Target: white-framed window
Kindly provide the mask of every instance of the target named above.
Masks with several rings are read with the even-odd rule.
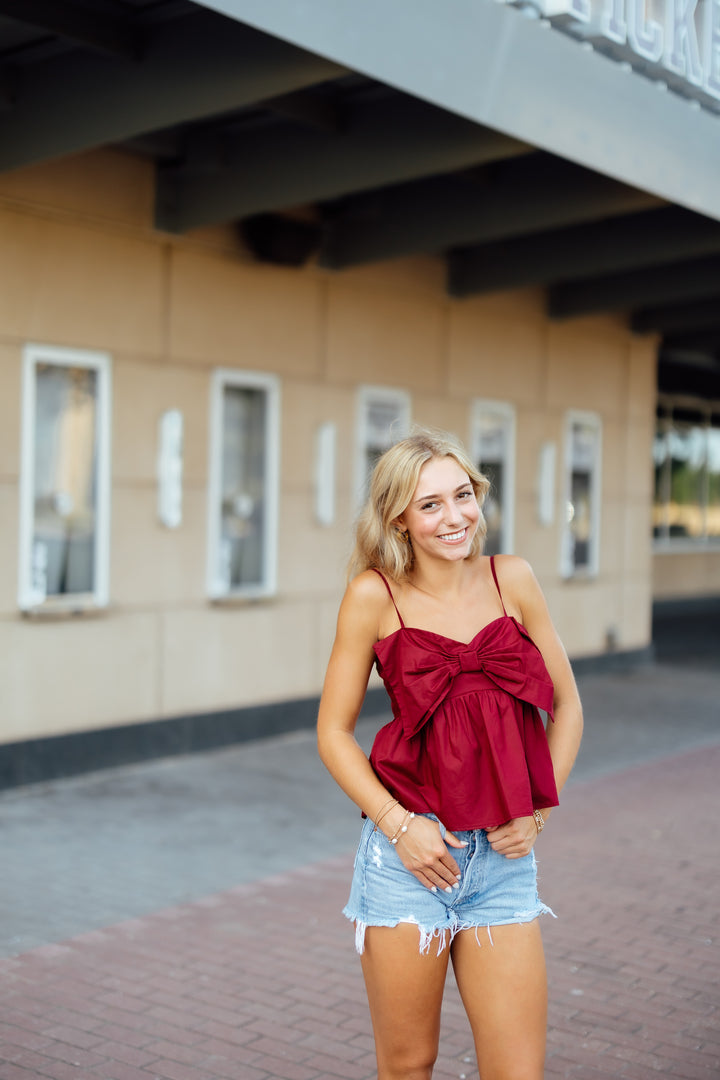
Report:
[[[367,495],[369,479],[377,460],[394,442],[408,434],[411,420],[411,400],[408,391],[381,386],[365,386],[358,388],[356,422],[357,426],[356,487],[356,498],[359,505],[363,503]]]
[[[596,413],[571,410],[566,413],[565,428],[565,466],[564,515],[561,548],[561,573],[563,577],[590,576],[598,573],[599,564],[601,479],[602,441],[602,421]]]
[[[211,598],[260,597],[274,594],[276,587],[280,428],[279,424],[280,384],[277,378],[266,374],[230,369],[217,369],[212,376],[210,411],[210,461],[207,589]]]
[[[470,443],[474,462],[490,482],[491,486],[485,499],[483,511],[487,525],[487,532],[483,549],[485,554],[512,553],[514,545],[515,470],[516,415],[514,407],[508,403],[479,399],[472,402]]]
[[[693,408],[683,401],[661,402],[653,448],[654,470],[653,535],[656,549],[684,549],[720,543],[720,428],[717,415],[713,416],[707,407]]]
[[[107,353],[29,344],[23,353],[18,606],[24,611],[80,610],[107,606],[109,587],[111,361]]]

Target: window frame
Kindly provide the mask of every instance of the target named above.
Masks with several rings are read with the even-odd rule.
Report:
[[[482,398],[474,398],[471,405],[469,445],[473,462],[480,469],[481,427],[483,414],[502,418],[507,432],[507,446],[504,464],[503,493],[501,511],[503,524],[501,532],[501,552],[510,554],[514,553],[515,539],[516,473],[517,454],[516,449],[516,407],[509,402]]]
[[[278,377],[268,373],[232,368],[215,368],[211,375],[209,430],[209,472],[208,485],[206,591],[209,599],[215,602],[269,598],[277,594],[277,575],[280,463],[280,413],[281,385]],[[217,571],[219,560],[219,543],[221,536],[222,505],[223,419],[224,391],[226,387],[261,390],[266,394],[266,415],[264,477],[264,488],[266,499],[265,532],[262,549],[263,571],[263,582],[228,588],[219,578]]]
[[[600,567],[603,440],[603,427],[601,414],[591,411],[571,409],[565,412],[562,516],[561,522],[560,575],[565,580],[587,580],[598,577]],[[595,428],[597,434],[592,475],[594,483],[591,493],[590,516],[590,548],[588,566],[580,568],[575,567],[570,556],[571,534],[567,513],[572,491],[572,452],[573,428],[577,423]]]
[[[411,422],[411,393],[405,389],[380,385],[365,384],[358,387],[356,399],[356,444],[355,467],[355,502],[358,507],[362,506],[367,496],[367,454],[369,447],[368,415],[371,404],[375,402],[389,403],[397,405],[398,438],[402,438],[409,433]]]
[[[111,476],[111,386],[112,361],[109,353],[93,350],[28,343],[23,347],[21,394],[21,443],[19,489],[18,608],[25,613],[76,612],[106,608],[109,603]],[[68,368],[81,368],[95,371],[97,378],[95,445],[96,459],[95,524],[93,555],[94,582],[92,591],[40,597],[32,586],[32,549],[35,515],[35,486],[37,379],[37,369],[40,363]]]

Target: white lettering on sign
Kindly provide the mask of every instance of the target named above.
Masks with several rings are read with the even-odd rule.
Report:
[[[670,87],[715,109],[720,98],[720,0],[504,0],[526,8],[528,4],[557,27],[592,43],[600,51],[607,52],[617,59],[628,61],[644,73],[663,79]]]
[[[714,97],[720,101],[720,0],[706,0],[704,27],[705,53],[703,60],[704,80],[704,88]]]
[[[697,86],[702,85],[702,68],[695,19],[698,0],[675,0],[667,9],[667,17],[665,63],[668,68]]]

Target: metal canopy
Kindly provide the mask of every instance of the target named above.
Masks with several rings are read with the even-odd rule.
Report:
[[[491,0],[455,0],[451,7],[437,0],[309,0],[202,0],[204,5],[467,118],[671,201],[720,219],[720,120],[673,93],[659,92],[657,84],[551,28],[543,21],[525,17],[521,12]]]
[[[212,223],[237,222],[244,245],[259,259],[293,267],[315,257],[330,270],[417,253],[432,253],[447,260],[449,294],[460,297],[528,285],[548,287],[550,317],[572,317],[603,310],[624,313],[636,331],[665,335],[660,354],[666,384],[684,380],[720,397],[720,184],[720,120],[572,39],[491,0],[457,0],[451,9],[435,0],[237,0],[0,0],[0,170],[12,169],[110,144],[155,161],[157,174],[156,227],[175,233]]]

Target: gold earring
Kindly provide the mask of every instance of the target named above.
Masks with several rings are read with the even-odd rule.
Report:
[[[398,527],[395,528],[400,540],[407,545],[410,541],[409,531],[406,529],[404,530]]]

